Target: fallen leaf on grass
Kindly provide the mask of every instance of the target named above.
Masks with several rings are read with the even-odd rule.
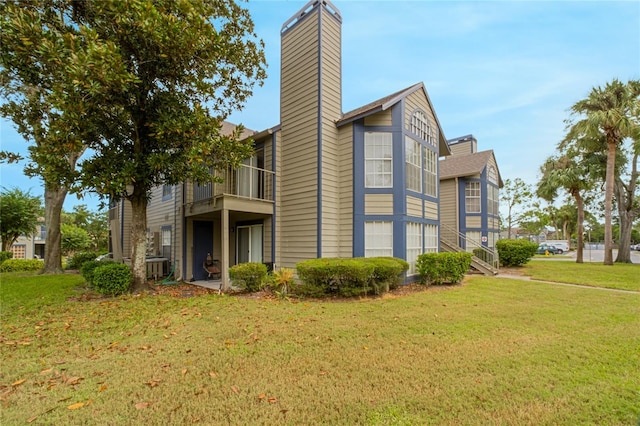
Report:
[[[159,379],[154,379],[148,382],[146,382],[144,383],[152,388],[158,386],[161,380]]]
[[[108,388],[106,384],[105,386],[104,384],[100,386],[98,390],[98,392],[102,392],[104,391]]]
[[[239,392],[236,386],[231,386],[231,390],[236,394],[239,394]]]
[[[216,378],[217,376],[217,374],[215,372],[211,371],[210,370],[209,375],[212,378]]]
[[[258,395],[258,399],[261,400],[262,400],[267,397],[266,396],[263,392],[263,394]]]
[[[273,403],[277,402],[277,399],[274,397],[272,397],[267,400],[269,403]]]
[[[135,404],[135,408],[137,409],[141,409],[148,408],[151,404],[151,402],[142,402]]]
[[[87,403],[83,402],[77,402],[79,403],[75,403],[67,407],[68,410],[75,410],[83,407]]]
[[[67,378],[64,383],[68,385],[75,385],[79,384],[80,381],[84,379],[81,377],[69,377],[71,378]]]
[[[53,371],[53,368],[47,368],[49,369],[42,370],[40,373],[40,375],[44,375],[48,374]]]
[[[26,379],[22,379],[18,380],[12,383],[11,386],[15,387],[20,385],[26,381]]]

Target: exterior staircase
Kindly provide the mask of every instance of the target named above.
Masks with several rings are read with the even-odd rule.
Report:
[[[472,254],[471,267],[487,276],[496,276],[499,272],[499,261],[497,252],[483,246],[475,241],[466,239],[466,236],[448,225],[440,224],[440,250],[450,252],[462,252],[472,250]],[[462,246],[468,247],[466,251]]]

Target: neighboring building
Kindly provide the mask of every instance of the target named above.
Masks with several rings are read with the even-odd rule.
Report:
[[[13,259],[21,259],[44,258],[46,233],[45,227],[42,218],[41,218],[34,234],[30,236],[21,235],[12,245],[10,249],[13,253]]]
[[[172,187],[157,187],[148,203],[148,255],[166,259],[165,272],[175,265],[177,278],[198,280],[207,277],[202,264],[208,252],[221,263],[223,285],[227,285],[228,267],[251,260],[281,267],[294,267],[299,260],[324,257],[395,256],[409,261],[412,265],[409,275],[414,273],[414,263],[418,253],[438,251],[440,226],[438,158],[452,154],[424,84],[419,83],[347,113],[342,113],[341,50],[341,14],[330,1],[310,1],[281,28],[281,87],[280,124],[258,132],[247,130],[244,136],[255,140],[255,154],[239,169],[221,173],[225,183],[201,185],[189,183]],[[127,202],[113,205],[109,213],[112,247],[116,258],[131,250],[129,238],[130,209]],[[226,122],[223,131],[230,132],[234,126]]]
[[[448,141],[452,155],[439,161],[440,177],[441,250],[465,250],[473,253],[479,250],[485,253],[481,257],[497,267],[497,258],[493,258],[495,243],[500,237],[499,204],[499,190],[503,185],[496,160],[492,150],[478,152],[476,138],[472,135],[468,135]],[[473,265],[485,272],[482,266]]]

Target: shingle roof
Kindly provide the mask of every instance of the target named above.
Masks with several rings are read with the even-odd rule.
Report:
[[[493,150],[488,150],[470,154],[450,156],[443,160],[439,161],[440,180],[476,175],[481,173],[487,165],[490,158],[494,155]],[[502,181],[499,177],[499,185],[502,186]]]
[[[419,87],[422,86],[422,82],[409,87],[362,106],[346,113],[342,117],[336,124],[339,126],[345,123],[365,115],[368,115],[373,112],[384,110],[393,105],[402,97],[412,92]]]
[[[230,122],[224,121],[223,121],[221,129],[221,133],[224,135],[229,135],[234,131],[237,126],[237,125]],[[247,138],[257,133],[256,132],[256,131],[249,129],[245,127],[240,137],[240,140]]]

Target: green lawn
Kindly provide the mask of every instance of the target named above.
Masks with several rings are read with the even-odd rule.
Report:
[[[0,344],[0,424],[80,425],[161,424],[301,425],[414,425],[421,424],[470,425],[636,425],[640,416],[640,294],[602,291],[509,279],[472,276],[459,286],[439,288],[405,296],[353,301],[294,302],[216,295],[185,298],[146,295],[88,301],[66,301],[81,294],[76,288],[82,281],[78,276],[22,276],[4,273],[0,278],[1,313]]]
[[[606,266],[601,263],[588,263],[578,264],[573,261],[555,261],[533,260],[522,267],[522,272],[534,279],[549,281],[579,284],[583,285],[636,291],[640,291],[640,264],[624,264],[616,263],[611,266]]]

